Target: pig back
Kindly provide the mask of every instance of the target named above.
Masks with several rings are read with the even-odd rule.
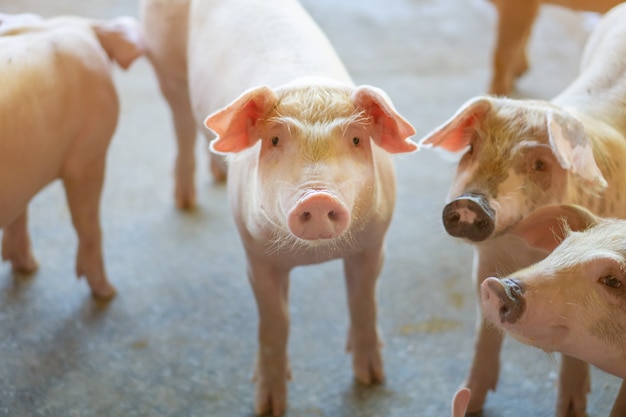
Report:
[[[0,199],[0,226],[6,224],[22,210],[33,195],[51,181],[60,176],[65,165],[78,148],[86,152],[82,156],[86,158],[95,153],[105,152],[117,120],[118,106],[117,96],[110,76],[108,59],[93,34],[80,29],[65,28],[39,30],[8,36],[0,37],[0,61],[6,63],[0,71]]]
[[[262,85],[276,87],[303,76],[320,76],[330,78],[351,86],[352,81],[341,61],[323,32],[296,0],[277,0],[270,2],[260,2],[253,0],[192,0],[190,16],[189,49],[189,75],[191,98],[196,119],[201,121],[210,113],[225,106],[249,88]]]
[[[626,4],[622,4],[611,9],[609,13],[605,15],[591,34],[583,52],[580,74],[574,82],[558,96],[552,100],[555,104],[565,107],[574,107],[579,111],[595,119],[604,121],[619,131],[626,138],[626,62],[624,58],[626,54]]]

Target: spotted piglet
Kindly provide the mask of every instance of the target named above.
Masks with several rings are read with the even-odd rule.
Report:
[[[474,245],[474,279],[478,289],[485,278],[509,273],[542,259],[547,253],[545,249],[528,245],[518,237],[508,233],[510,228],[541,206],[562,203],[582,205],[598,215],[626,218],[626,66],[623,59],[626,54],[626,5],[621,5],[606,14],[586,44],[580,74],[567,89],[551,101],[517,100],[484,96],[468,100],[453,117],[424,138],[420,144],[462,154],[442,215],[444,227],[451,236],[460,238]],[[496,388],[499,370],[499,354],[503,336],[481,317],[478,325],[474,359],[465,384],[473,392],[468,411],[475,412],[482,408],[488,391]],[[563,360],[564,375],[575,375],[577,383],[560,380],[557,410],[557,416],[585,414],[589,367],[582,361],[564,355]]]
[[[619,219],[600,218],[580,206],[557,205],[541,207],[511,229],[510,233],[520,236],[530,244],[553,252],[541,261],[501,279],[492,276],[482,282],[482,309],[486,318],[524,343],[551,352],[562,352],[590,363],[605,371],[626,379],[626,246],[626,221]],[[610,416],[619,417],[626,415],[626,388],[623,384]]]

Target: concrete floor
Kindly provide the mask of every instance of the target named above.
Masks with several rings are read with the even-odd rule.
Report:
[[[199,149],[199,209],[188,214],[175,209],[172,197],[173,135],[168,113],[148,63],[141,59],[128,72],[116,71],[122,105],[121,120],[110,151],[102,211],[107,269],[119,295],[106,307],[93,302],[85,282],[74,279],[75,236],[60,183],[55,183],[36,196],[29,208],[35,253],[42,267],[33,277],[13,275],[8,264],[0,264],[0,416],[108,416],[252,416],[254,386],[250,382],[256,345],[256,308],[245,274],[244,258],[226,201],[225,187],[212,184],[206,169],[206,156]],[[451,396],[465,376],[472,356],[476,298],[470,278],[471,248],[445,235],[439,216],[455,165],[429,150],[397,158],[399,189],[397,210],[388,237],[388,253],[379,288],[380,324],[385,339],[386,383],[366,388],[353,383],[350,358],[344,351],[348,315],[340,262],[296,269],[292,275],[290,353],[294,378],[290,385],[288,417],[448,416]],[[488,81],[495,15],[491,4],[483,0],[307,0],[303,2],[327,33],[358,83],[374,84],[386,90],[402,114],[417,128],[416,140],[450,116],[467,98],[485,91]],[[502,367],[498,391],[489,396],[483,413],[487,417],[554,416],[558,358],[507,339],[502,354]],[[545,7],[535,28],[531,50],[532,69],[518,85],[518,95],[546,99],[557,93],[574,77],[587,31],[585,17],[562,9]],[[127,0],[0,0],[0,12],[35,12],[43,15],[76,14],[102,18],[137,13],[137,4]],[[620,381],[594,369],[588,412],[593,417],[607,416]]]

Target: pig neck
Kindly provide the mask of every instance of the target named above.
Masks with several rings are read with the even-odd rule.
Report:
[[[564,203],[580,205],[601,216],[626,218],[626,207],[624,203],[626,196],[626,140],[618,131],[604,121],[593,118],[575,109],[565,108],[582,122],[593,147],[594,158],[608,184],[607,190],[596,192],[587,189],[581,185],[580,180],[573,175],[570,175]]]

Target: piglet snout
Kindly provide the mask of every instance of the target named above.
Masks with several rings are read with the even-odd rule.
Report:
[[[525,302],[523,295],[523,287],[521,283],[515,279],[507,278],[502,280],[492,277],[486,279],[482,284],[483,304],[488,308],[497,309],[501,323],[515,323],[521,316],[524,310]]]
[[[472,241],[479,242],[485,240],[490,237],[494,230],[495,226],[495,218],[494,211],[489,205],[485,197],[475,194],[463,194],[452,201],[443,208],[442,219],[446,230],[451,236],[455,237],[466,238]]]
[[[347,207],[339,200],[326,192],[311,192],[297,202],[288,214],[288,229],[296,236],[304,240],[333,239],[343,234],[348,228],[350,221],[350,213]]]

